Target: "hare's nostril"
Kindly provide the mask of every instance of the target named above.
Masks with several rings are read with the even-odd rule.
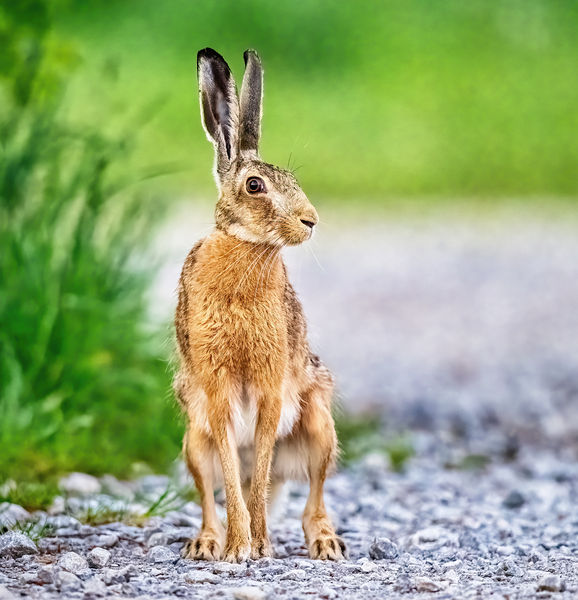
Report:
[[[314,222],[307,220],[301,219],[301,223],[302,223],[311,229],[313,229],[313,228],[315,224]]]

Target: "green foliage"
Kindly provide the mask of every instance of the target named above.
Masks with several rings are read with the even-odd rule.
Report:
[[[341,450],[340,457],[342,464],[349,465],[359,460],[368,453],[376,452],[381,453],[388,457],[393,470],[401,471],[409,460],[415,453],[410,439],[406,435],[398,434],[393,436],[385,434],[383,424],[374,416],[366,416],[338,415],[336,419],[336,428]]]
[[[62,115],[64,83],[70,74],[62,70],[63,46],[49,33],[47,3],[29,1],[16,10],[13,2],[0,5],[1,34],[11,51],[10,69],[2,68],[0,116],[0,344],[0,472],[3,477],[13,476],[21,480],[71,469],[125,475],[134,460],[143,460],[156,467],[163,467],[177,455],[180,429],[174,408],[168,402],[169,377],[163,356],[164,328],[152,327],[147,312],[147,291],[156,267],[146,252],[159,212],[137,188],[128,186],[138,179],[128,160],[133,141],[126,135],[113,138],[102,133],[98,126],[75,126]],[[45,7],[45,16],[31,26],[23,7],[31,7],[31,15]]]
[[[460,196],[575,195],[578,191],[575,166],[578,162],[578,81],[575,76],[578,47],[578,5],[572,0],[505,0],[501,3],[482,0],[341,1],[315,0],[271,2],[267,0],[222,0],[215,2],[136,0],[89,0],[80,9],[74,4],[57,16],[60,30],[74,36],[87,48],[85,72],[75,91],[74,113],[80,118],[93,118],[102,97],[114,97],[122,105],[131,107],[143,96],[165,98],[164,108],[142,144],[142,161],[157,157],[159,147],[165,156],[188,166],[185,184],[188,193],[214,193],[210,170],[213,155],[200,126],[194,64],[196,50],[210,45],[223,53],[240,81],[243,49],[254,46],[262,54],[266,68],[263,153],[266,159],[285,166],[291,154],[305,189],[314,198],[354,199],[357,204],[373,199],[378,203],[408,195],[437,197]],[[102,70],[115,71],[115,86],[102,86]]]
[[[10,480],[2,485],[0,491],[0,503],[7,502],[20,505],[30,511],[41,510],[46,510],[52,503],[55,497],[59,493],[57,485],[52,481],[48,481],[40,483],[36,481],[32,482],[21,481],[17,482]],[[5,468],[3,462],[0,462],[3,468]]]
[[[17,522],[9,529],[20,532],[26,535],[35,542],[44,537],[49,537],[53,535],[55,530],[45,519],[42,518],[38,519],[34,519],[23,522]]]

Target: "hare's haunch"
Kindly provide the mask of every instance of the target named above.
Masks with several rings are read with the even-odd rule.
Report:
[[[181,364],[173,385],[188,420],[182,449],[202,501],[203,521],[198,537],[185,547],[188,558],[237,562],[273,555],[267,529],[267,497],[287,478],[309,479],[310,491],[303,517],[303,529],[311,558],[342,559],[346,550],[327,515],[323,499],[323,485],[329,469],[334,466],[337,444],[331,409],[333,384],[330,372],[309,349],[304,315],[299,301],[289,281],[280,252],[285,245],[297,245],[311,238],[319,217],[291,173],[261,161],[258,154],[263,87],[263,69],[255,51],[245,51],[245,71],[239,97],[228,65],[220,55],[209,48],[200,51],[197,58],[202,120],[208,137],[215,147],[215,175],[219,191],[214,232],[196,244],[187,257],[180,279],[175,323]],[[223,530],[215,509],[213,489],[224,484],[227,507],[227,532]]]

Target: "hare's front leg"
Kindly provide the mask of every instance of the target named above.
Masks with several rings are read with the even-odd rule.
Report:
[[[303,515],[303,529],[310,556],[315,559],[342,560],[346,553],[345,543],[337,535],[325,508],[323,494],[323,488],[328,468],[334,464],[337,450],[337,441],[333,419],[331,415],[330,404],[332,390],[323,385],[319,385],[307,393],[304,399],[304,409],[301,419],[302,430],[308,450],[308,467],[310,483],[310,491]]]
[[[252,541],[251,558],[256,559],[272,556],[272,549],[268,534],[266,512],[267,514],[267,498],[272,458],[276,435],[281,413],[282,401],[280,391],[260,395],[257,406],[258,414],[255,435],[254,463],[248,502],[248,508],[251,519],[251,531]]]
[[[239,458],[231,426],[231,403],[238,400],[239,393],[235,391],[234,385],[221,384],[208,394],[209,422],[214,440],[217,447],[223,474],[226,498],[227,516],[227,530],[225,547],[222,558],[228,562],[242,562],[249,558],[251,549],[250,518],[243,499],[240,478]]]
[[[191,419],[187,428],[183,442],[183,453],[189,470],[193,476],[196,488],[199,492],[203,517],[202,526],[197,538],[188,542],[183,549],[183,557],[198,560],[220,560],[225,533],[216,512],[213,489],[213,457],[214,449],[207,435],[197,427]]]

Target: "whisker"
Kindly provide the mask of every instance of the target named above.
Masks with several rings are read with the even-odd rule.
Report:
[[[234,295],[238,292],[241,285],[253,271],[256,266],[259,259],[269,250],[270,246],[266,245],[265,249],[259,253],[257,257],[253,260],[243,276],[237,285],[234,291]]]
[[[254,303],[256,300],[257,292],[258,292],[262,277],[266,270],[269,261],[273,256],[277,250],[277,246],[272,246],[272,250],[266,258],[260,272],[256,287],[255,286]]]

